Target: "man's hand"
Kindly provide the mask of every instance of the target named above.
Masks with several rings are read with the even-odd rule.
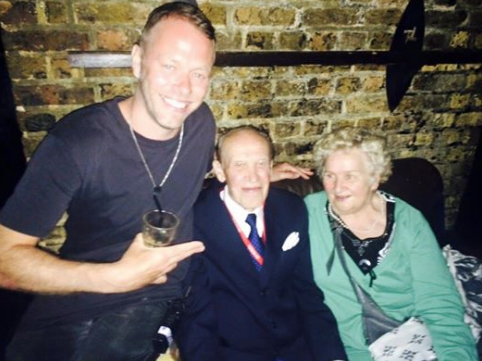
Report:
[[[314,173],[310,169],[306,168],[299,167],[288,163],[282,163],[274,166],[272,171],[271,178],[271,182],[275,182],[284,179],[296,179],[300,177],[304,179],[309,179]]]
[[[145,247],[141,233],[138,234],[120,260],[112,263],[98,263],[80,262],[61,259],[36,247],[38,238],[17,232],[0,224],[0,287],[21,291],[43,294],[68,294],[80,292],[103,293],[115,293],[132,291],[151,284],[160,284],[166,282],[168,273],[174,269],[178,263],[194,254],[204,250],[204,246],[201,242],[197,241],[171,246],[155,248]]]
[[[167,282],[167,274],[175,268],[179,262],[187,258],[196,253],[202,252],[205,249],[203,243],[196,241],[175,245],[162,247],[145,247],[141,232],[139,233],[134,240],[121,259],[113,264],[106,264],[104,282],[108,285],[102,292],[126,292],[135,290],[151,284],[161,284]]]

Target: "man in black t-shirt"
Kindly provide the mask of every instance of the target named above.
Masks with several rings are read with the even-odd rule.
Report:
[[[197,7],[186,3],[177,2],[161,5],[150,14],[139,41],[132,49],[132,69],[139,85],[132,97],[114,99],[77,110],[58,122],[35,152],[20,183],[0,214],[0,287],[36,294],[21,322],[7,351],[7,360],[144,360],[155,356],[152,340],[170,304],[183,297],[181,282],[185,275],[188,257],[204,250],[203,243],[192,240],[192,207],[211,164],[215,134],[215,123],[211,112],[204,102],[215,57],[215,34],[211,23]],[[142,214],[157,207],[152,197],[155,190],[163,208],[175,212],[182,220],[173,246],[153,249],[145,246],[140,232]],[[49,234],[64,212],[69,213],[65,227],[67,236],[58,256],[37,248],[38,241]],[[284,164],[277,168],[277,179],[306,176],[304,170]]]
[[[81,109],[69,115],[58,123],[39,147],[15,193],[6,204],[0,216],[0,286],[38,294],[23,319],[7,351],[7,359],[18,360],[103,360],[144,359],[153,353],[151,342],[170,300],[182,297],[182,291],[179,285],[185,267],[175,267],[183,260],[204,248],[201,242],[191,241],[191,207],[199,191],[212,154],[216,126],[211,113],[203,101],[208,89],[210,75],[215,59],[215,35],[211,23],[197,7],[181,2],[164,4],[150,14],[139,41],[132,49],[132,69],[139,86],[132,97],[113,100]],[[153,188],[161,183],[172,163],[172,169],[162,187],[162,206],[179,214],[183,224],[173,246],[154,249],[145,247],[140,233],[142,213],[155,208],[152,198]],[[66,225],[67,238],[58,258],[37,248],[38,241],[49,233],[66,210],[69,215]]]

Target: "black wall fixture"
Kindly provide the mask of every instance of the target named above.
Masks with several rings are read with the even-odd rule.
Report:
[[[411,0],[403,13],[391,43],[390,52],[399,52],[406,53],[410,60],[406,62],[402,62],[391,64],[387,64],[386,73],[386,90],[389,110],[393,112],[399,104],[409,87],[413,78],[423,65],[418,61],[423,45],[423,41],[425,29],[424,4],[424,0]]]

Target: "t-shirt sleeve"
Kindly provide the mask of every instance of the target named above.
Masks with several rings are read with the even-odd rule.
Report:
[[[67,209],[70,202],[81,185],[81,177],[79,168],[74,159],[71,150],[66,143],[53,134],[49,134],[41,143],[30,160],[25,173],[18,184],[14,192],[5,205],[0,214],[0,223],[7,227],[22,233],[42,238],[48,235]]]

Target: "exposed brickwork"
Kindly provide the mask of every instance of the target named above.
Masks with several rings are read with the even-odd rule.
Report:
[[[445,28],[450,29],[454,29],[463,24],[467,20],[468,16],[468,12],[465,10],[452,10],[448,11],[445,9],[440,10],[427,10],[425,15],[427,27],[434,27],[438,29],[443,29]]]
[[[130,51],[133,43],[137,40],[138,34],[131,31],[126,31],[126,29],[121,29],[109,28],[103,29],[101,28],[96,32],[97,44],[99,50],[112,51]]]
[[[51,24],[67,24],[69,21],[68,10],[66,4],[62,2],[45,2],[45,17],[47,22]]]
[[[88,34],[80,32],[73,33],[69,30],[50,30],[43,28],[44,29],[33,30],[35,29],[28,30],[6,31],[2,33],[5,48],[11,50],[40,52],[45,51],[81,51],[89,50],[89,41]]]
[[[304,12],[302,18],[301,23],[310,28],[317,29],[334,26],[361,26],[363,21],[360,17],[356,9],[357,8],[343,8],[338,5],[336,7],[325,9],[313,9],[307,8]]]
[[[82,105],[88,104],[94,101],[94,91],[92,88],[79,85],[75,87],[68,87],[60,85],[38,85],[34,86],[27,86],[17,87],[14,89],[14,93],[16,104],[21,104],[25,106],[32,106],[55,105],[65,104]]]
[[[41,79],[47,79],[47,61],[44,56],[32,52],[27,53],[16,53],[12,54],[8,59],[10,65],[9,70],[10,77],[14,79],[22,79],[26,80]]]
[[[227,19],[227,12],[228,8],[225,8],[227,7],[221,5],[217,5],[213,3],[201,3],[199,4],[204,13],[208,16],[211,21],[216,27],[220,27],[221,26],[226,25]]]
[[[37,23],[37,18],[36,1],[20,1],[16,2],[4,1],[0,1],[0,9],[2,17],[2,24],[22,24],[29,25]]]
[[[307,36],[304,32],[300,31],[292,31],[288,32],[281,32],[279,36],[279,46],[277,50],[287,50],[298,51],[306,48],[308,40]]]
[[[322,132],[345,125],[352,125],[379,129],[387,133],[394,157],[414,156],[427,158],[435,164],[444,176],[448,226],[454,220],[470,169],[482,126],[482,68],[481,64],[424,66],[417,75],[402,102],[393,114],[388,111],[385,90],[385,67],[380,65],[355,65],[243,68],[215,68],[207,101],[212,109],[220,129],[251,123],[269,129],[276,144],[277,160],[312,166],[311,148]],[[146,0],[135,2],[124,0],[97,1],[25,0],[0,0],[0,17],[3,41],[5,46],[26,153],[30,156],[49,128],[65,114],[83,105],[131,93],[136,85],[129,69],[88,69],[72,68],[67,60],[68,51],[129,51],[137,38],[149,11],[163,1]],[[219,50],[255,51],[267,50],[324,51],[388,50],[398,21],[408,0],[339,1],[335,0],[312,1],[288,0],[284,2],[244,0],[235,1],[201,0],[200,4],[217,28]],[[482,49],[482,0],[426,0],[425,50],[447,50]]]
[[[257,50],[273,50],[274,46],[274,34],[267,32],[249,32],[246,37],[246,44],[248,49]]]
[[[381,8],[382,9],[378,9],[368,10],[365,14],[364,18],[366,24],[382,26],[391,26],[397,24],[403,12],[403,8],[394,9],[394,8],[389,9],[385,9]]]
[[[90,2],[86,3],[82,2],[74,2],[74,16],[78,24],[110,24],[114,25],[121,24],[132,24],[134,27],[144,23],[148,14],[152,8],[151,4],[138,2],[124,1],[126,2]]]

